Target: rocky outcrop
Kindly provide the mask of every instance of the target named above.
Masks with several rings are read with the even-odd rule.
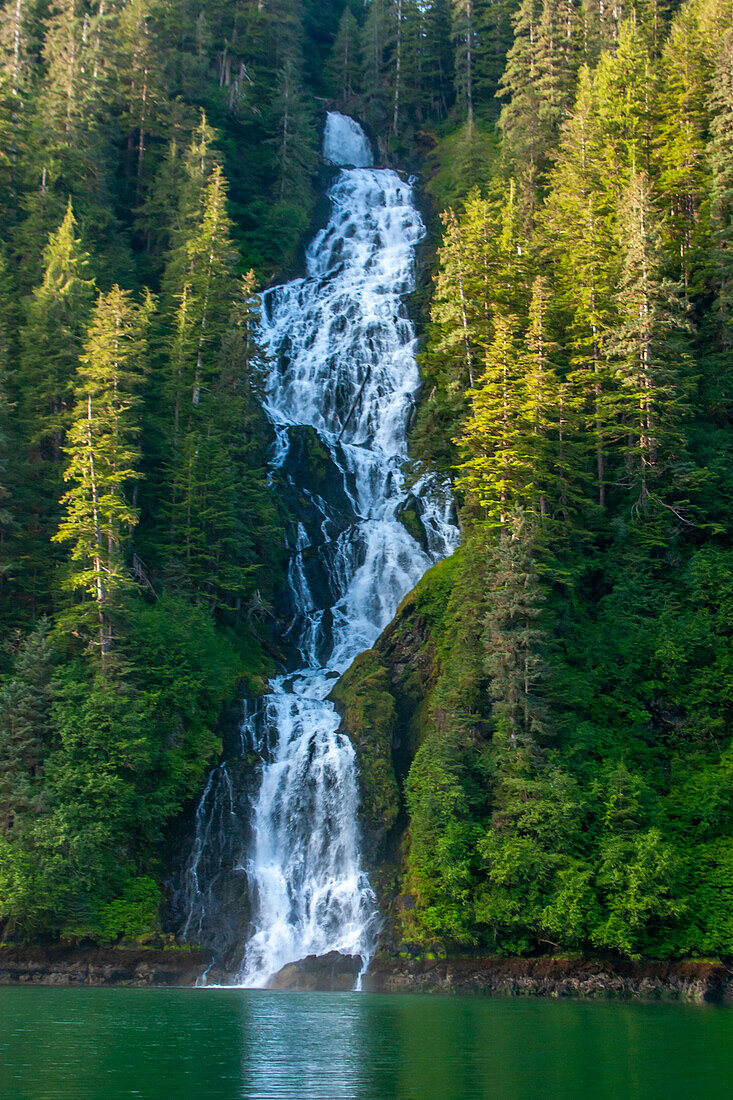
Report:
[[[140,949],[89,949],[54,947],[1,947],[0,952],[0,985],[23,984],[57,986],[108,986],[157,987],[192,986],[211,963],[211,953],[186,949],[164,950]]]
[[[612,998],[634,998],[691,1002],[733,1003],[733,972],[721,963],[697,961],[672,961],[592,960],[553,958],[504,958],[500,957],[429,959],[404,959],[384,955],[375,959],[364,981],[364,989],[375,992],[447,993],[497,995],[531,995],[557,998],[572,997],[605,999]]]
[[[362,966],[362,959],[357,956],[345,955],[334,951],[322,956],[310,956],[285,966],[268,982],[268,988],[284,991],[353,991]]]
[[[350,737],[358,758],[364,862],[377,897],[383,922],[380,940],[383,949],[396,949],[400,939],[394,919],[401,905],[396,901],[403,887],[405,851],[403,841],[408,819],[403,788],[409,767],[430,723],[430,693],[439,671],[431,625],[431,601],[444,606],[448,594],[444,576],[450,568],[449,560],[434,566],[402,601],[394,617],[372,648],[359,655],[335,686],[330,696],[342,718],[341,731]]]

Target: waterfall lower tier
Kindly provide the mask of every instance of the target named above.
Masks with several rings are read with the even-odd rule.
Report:
[[[335,951],[370,960],[379,924],[375,898],[361,861],[358,820],[358,781],[353,746],[338,730],[339,718],[327,697],[335,681],[359,652],[370,647],[429,565],[454,549],[456,538],[448,501],[425,485],[411,489],[419,500],[424,536],[419,544],[398,519],[408,497],[401,470],[407,455],[407,427],[419,383],[414,330],[404,311],[403,296],[414,288],[414,250],[425,232],[408,184],[392,171],[358,167],[341,169],[330,188],[331,218],[307,249],[307,276],[267,292],[263,303],[262,334],[273,364],[266,386],[266,409],[278,436],[273,462],[300,514],[289,566],[291,620],[286,637],[297,657],[294,670],[271,681],[271,692],[242,722],[242,754],[255,751],[262,762],[258,788],[245,796],[251,805],[250,821],[242,822],[242,789],[235,763],[222,765],[210,778],[196,817],[196,833],[182,890],[186,936],[206,942],[208,928],[231,931],[232,919],[221,915],[242,892],[231,887],[232,879],[245,884],[251,903],[242,927],[244,946],[231,978],[234,985],[262,986],[288,962]],[[352,120],[333,112],[327,119],[324,155],[334,165],[371,165],[371,151],[361,128]]]

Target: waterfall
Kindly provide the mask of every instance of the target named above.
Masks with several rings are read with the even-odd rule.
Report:
[[[353,746],[338,730],[340,720],[328,696],[336,679],[388,624],[401,600],[433,562],[451,552],[457,542],[448,500],[425,484],[407,491],[401,470],[407,455],[407,429],[419,384],[414,331],[402,301],[414,287],[415,248],[425,232],[409,185],[395,171],[375,169],[368,140],[356,121],[331,111],[325,127],[323,158],[340,169],[330,188],[331,219],[306,250],[306,276],[267,292],[263,300],[262,334],[272,365],[266,387],[266,410],[278,437],[272,460],[301,512],[288,572],[292,615],[287,637],[297,655],[292,670],[272,680],[254,728],[251,713],[243,725],[243,741],[262,755],[261,782],[253,798],[245,851],[227,861],[246,877],[254,900],[249,937],[233,981],[244,986],[263,986],[285,963],[334,951],[361,956],[365,966],[373,951],[379,921],[375,898],[360,858],[357,771]],[[237,799],[225,764],[211,776],[196,818],[196,837],[186,873],[187,928],[202,929],[207,919],[207,884],[201,880],[209,838],[220,838]],[[417,509],[424,533],[419,543],[399,519],[409,500]],[[224,852],[229,841],[215,841]]]

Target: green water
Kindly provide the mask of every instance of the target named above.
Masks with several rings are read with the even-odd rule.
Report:
[[[288,994],[225,990],[165,990],[0,988],[0,1097],[16,1100],[115,1100],[120,1097],[271,1100],[494,1100],[583,1098],[639,1098],[645,1100],[724,1098],[733,1096],[733,1012],[724,1009],[655,1005],[344,994]]]

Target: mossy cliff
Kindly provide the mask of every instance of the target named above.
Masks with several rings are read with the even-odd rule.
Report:
[[[733,553],[702,548],[662,586],[631,572],[604,576],[609,593],[589,611],[578,597],[570,615],[565,591],[538,582],[519,560],[493,566],[479,540],[468,536],[456,555],[432,568],[403,603],[372,649],[359,657],[337,684],[332,695],[359,758],[366,859],[385,919],[383,948],[411,955],[471,953],[533,955],[560,951],[639,958],[730,957],[733,953],[733,751],[730,746],[730,673],[726,664],[733,635]],[[540,717],[532,736],[516,734],[506,702],[518,682],[509,660],[541,631],[543,640],[543,692],[531,701]]]
[[[331,696],[342,718],[342,729],[351,739],[357,753],[362,800],[361,812],[367,862],[379,897],[381,911],[387,918],[384,940],[390,942],[401,935],[392,918],[413,906],[415,900],[404,891],[407,868],[406,836],[408,820],[405,786],[410,767],[430,725],[431,699],[440,672],[439,644],[454,565],[450,559],[435,566],[402,601],[393,620],[371,649],[360,654],[335,686]]]

